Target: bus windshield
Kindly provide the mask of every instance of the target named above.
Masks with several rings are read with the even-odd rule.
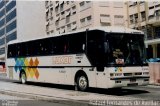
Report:
[[[107,64],[114,65],[118,64],[127,65],[141,65],[146,62],[145,54],[144,37],[143,35],[139,34],[121,34],[115,33],[112,33],[108,34],[106,38],[107,38],[105,43],[103,44],[106,46],[104,46],[107,52],[104,54],[106,55],[108,54]],[[106,43],[108,44],[105,44]]]

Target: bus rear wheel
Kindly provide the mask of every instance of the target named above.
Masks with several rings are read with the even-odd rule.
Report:
[[[88,87],[88,80],[86,76],[85,75],[81,75],[77,77],[77,83],[76,81],[78,90],[82,91],[86,91]]]
[[[21,72],[20,77],[20,79],[22,84],[26,84],[27,80],[27,78],[25,72]]]

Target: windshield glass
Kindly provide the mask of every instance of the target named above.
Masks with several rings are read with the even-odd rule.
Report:
[[[106,54],[108,58],[107,64],[116,64],[133,65],[142,65],[145,61],[146,60],[145,57],[146,56],[145,53],[144,39],[142,38],[145,36],[138,34],[117,34],[117,33],[115,34],[113,33],[106,36],[107,37],[106,42],[108,42],[108,43],[107,47],[104,48],[108,50],[104,50],[109,52]]]

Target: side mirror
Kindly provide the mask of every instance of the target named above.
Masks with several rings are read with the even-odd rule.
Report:
[[[85,50],[85,44],[82,45],[82,50]]]

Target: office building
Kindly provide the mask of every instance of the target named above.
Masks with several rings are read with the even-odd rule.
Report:
[[[126,19],[125,13],[124,2],[112,1],[45,1],[46,15],[46,34],[52,36],[53,36],[56,34],[69,32],[81,29],[84,29],[97,26],[125,26],[126,24],[126,22],[125,17]]]
[[[30,39],[45,35],[45,21],[44,23],[45,17],[45,8],[44,1],[26,1],[4,0],[0,0],[0,60],[3,61],[5,60],[5,51],[6,45],[9,41],[16,40],[22,41],[23,40]]]
[[[142,1],[137,1],[133,2],[129,1],[131,2],[126,2],[127,12],[127,25],[129,28],[138,29],[144,31],[145,35],[146,35],[145,40],[147,50],[147,54],[148,58],[155,58],[160,57],[160,2],[156,1],[148,1],[150,2]]]

